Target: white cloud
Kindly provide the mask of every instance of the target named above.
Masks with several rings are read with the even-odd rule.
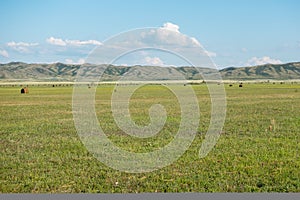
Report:
[[[71,59],[65,59],[65,63],[68,64],[84,64],[85,62],[86,61],[82,58],[81,58],[76,62],[75,62]]]
[[[83,45],[102,45],[102,43],[96,40],[89,40],[85,41],[75,40],[66,40],[66,43],[70,45],[78,46]]]
[[[164,64],[162,60],[158,57],[152,57],[147,56],[144,60],[147,65],[160,66],[164,66]]]
[[[19,42],[17,43],[13,41],[8,43],[7,42],[7,46],[12,47],[17,47],[21,46],[25,47],[36,46],[39,44],[37,43],[31,43]]]
[[[175,32],[180,33],[179,30],[179,26],[175,24],[168,22],[166,23],[164,23],[162,29],[165,29],[170,30]]]
[[[59,38],[49,37],[51,38],[47,38],[46,41],[47,42],[50,44],[60,46],[66,46],[66,42]]]
[[[57,38],[51,37],[46,39],[46,42],[53,45],[61,46],[65,46],[69,45],[74,46],[91,45],[102,45],[102,43],[96,40],[88,40],[84,41],[76,40],[64,40],[60,38]]]
[[[28,53],[29,51],[29,47],[36,46],[39,44],[37,43],[32,43],[20,42],[16,42],[12,41],[12,42],[7,43],[7,46],[13,49],[22,53]]]
[[[0,50],[0,55],[4,57],[8,58],[9,56],[8,52],[5,50]]]
[[[190,38],[193,44],[197,46],[201,46],[200,42],[196,39],[196,38],[192,37]]]
[[[143,44],[149,44],[147,43],[153,44],[151,43],[157,44],[161,44],[162,46],[169,45],[175,45],[181,47],[201,47],[200,43],[196,38],[190,37],[181,33],[179,30],[179,26],[175,24],[168,22],[163,24],[163,26],[157,29],[153,29],[147,32],[143,32],[141,33],[142,41]]]
[[[253,57],[247,61],[246,65],[256,65],[271,64],[282,64],[282,61],[278,59],[273,59],[268,56],[265,56],[260,58],[256,57]]]

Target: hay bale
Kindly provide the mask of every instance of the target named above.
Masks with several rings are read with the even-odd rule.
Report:
[[[21,94],[25,94],[30,92],[29,91],[27,87],[23,87],[21,90]]]

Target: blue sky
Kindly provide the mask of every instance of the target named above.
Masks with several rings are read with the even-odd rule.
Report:
[[[21,61],[31,63],[50,63],[54,62],[75,63],[82,63],[90,51],[99,46],[108,38],[119,33],[137,28],[150,27],[162,27],[169,24],[181,33],[197,40],[207,51],[218,67],[241,66],[269,63],[282,63],[300,61],[300,3],[296,0],[253,0],[249,1],[227,0],[212,0],[208,1],[194,0],[187,1],[153,0],[133,0],[121,1],[111,0],[107,1],[95,0],[50,0],[46,1],[36,0],[1,0],[0,5],[0,63],[5,63],[13,61]],[[157,56],[148,58],[148,62],[160,63],[161,59]]]

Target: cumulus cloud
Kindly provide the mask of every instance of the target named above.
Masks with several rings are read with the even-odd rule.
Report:
[[[74,46],[91,45],[102,45],[102,43],[96,40],[88,40],[84,41],[78,40],[64,40],[60,38],[57,38],[51,37],[46,39],[46,42],[53,45],[62,46],[68,46],[66,45]]]
[[[12,41],[12,42],[7,43],[7,46],[13,49],[22,53],[28,53],[29,51],[29,47],[37,46],[39,44],[37,43],[32,43],[20,42],[16,42]]]
[[[47,38],[46,41],[48,43],[53,45],[62,46],[66,46],[66,42],[63,40],[59,38],[49,37],[51,38]]]
[[[164,62],[158,57],[154,57],[146,56],[144,60],[147,65],[160,66],[164,66]]]
[[[168,22],[157,28],[151,28],[139,29],[132,31],[126,32],[106,41],[96,52],[101,52],[101,56],[106,58],[101,58],[100,63],[106,63],[113,59],[113,55],[117,56],[126,54],[133,51],[142,51],[142,49],[151,49],[156,51],[156,54],[146,55],[139,55],[139,58],[133,57],[133,59],[127,59],[126,62],[119,60],[118,63],[124,63],[129,64],[142,63],[146,65],[159,65],[166,66],[166,64],[175,66],[188,65],[192,63],[197,66],[215,67],[208,57],[217,57],[217,53],[205,50],[197,39],[181,33],[179,25]],[[91,62],[99,62],[99,57],[93,55],[96,61],[88,61]],[[166,53],[169,55],[160,56]],[[162,59],[165,63],[161,62]]]
[[[0,50],[0,55],[4,57],[8,58],[9,56],[8,52],[5,50]]]
[[[179,26],[175,24],[168,22],[166,23],[164,23],[162,29],[165,29],[173,31],[179,33]]]
[[[268,56],[265,56],[260,58],[256,57],[253,57],[247,61],[246,65],[256,65],[271,64],[282,64],[282,61],[278,59],[273,59]]]
[[[168,22],[163,24],[163,26],[157,29],[152,29],[151,31],[142,33],[142,39],[143,37],[142,43],[152,43],[164,45],[174,45],[182,47],[200,47],[201,45],[199,41],[195,38],[187,36],[181,33],[179,30],[180,27],[178,25]]]
[[[200,42],[196,39],[196,38],[192,37],[190,38],[193,44],[197,46],[201,46]]]

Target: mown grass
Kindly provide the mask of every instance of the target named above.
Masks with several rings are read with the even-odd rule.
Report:
[[[198,152],[209,124],[210,116],[210,98],[205,85],[194,85],[193,87],[199,100],[201,115],[197,136],[191,146],[180,159],[169,166],[150,173],[131,174],[117,171],[109,168],[97,160],[89,153],[81,142],[75,130],[72,113],[72,87],[29,87],[30,94],[19,94],[19,88],[14,87],[0,87],[0,141],[1,147],[0,165],[1,169],[0,184],[0,193],[19,193],[23,192],[40,193],[88,192],[99,193],[174,192],[300,192],[300,161],[299,157],[300,107],[300,84],[244,84],[243,88],[225,86],[227,95],[227,112],[226,121],[220,138],[217,144],[207,157],[199,159]],[[146,152],[154,150],[165,145],[172,140],[180,122],[180,114],[179,105],[174,95],[163,86],[156,85],[146,86],[136,91],[130,104],[133,119],[138,124],[146,126],[149,122],[148,109],[152,104],[159,103],[165,106],[168,113],[167,123],[161,132],[157,136],[147,139],[135,139],[127,135],[116,126],[110,111],[110,97],[114,89],[111,85],[98,86],[96,97],[96,110],[101,127],[111,140],[124,149],[135,152]]]

